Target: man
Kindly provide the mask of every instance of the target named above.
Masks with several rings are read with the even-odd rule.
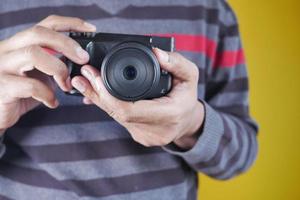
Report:
[[[227,3],[222,0],[192,0],[188,1],[170,0],[160,0],[142,1],[131,0],[117,1],[57,1],[37,0],[27,1],[7,0],[1,2],[0,13],[0,128],[1,132],[0,187],[0,199],[188,199],[196,199],[198,183],[197,172],[222,180],[228,179],[247,170],[255,159],[257,151],[257,126],[248,113],[248,81],[236,18]],[[61,32],[71,31],[86,32],[95,32],[97,26],[97,31],[104,32],[135,34],[156,34],[176,37],[176,53],[171,53],[155,48],[153,50],[162,68],[173,74],[173,88],[167,96],[158,99],[129,102],[120,101],[109,94],[103,84],[100,74],[93,66],[86,65],[90,56],[74,41]],[[58,57],[45,51],[46,48],[59,52],[74,62],[83,65],[80,76],[70,79],[66,66]],[[85,96],[82,104],[82,98],[65,95],[64,91],[69,91],[73,86]]]

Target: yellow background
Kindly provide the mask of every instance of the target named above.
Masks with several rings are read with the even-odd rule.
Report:
[[[250,76],[250,94],[251,112],[254,117],[259,123],[261,128],[258,139],[259,143],[259,152],[257,161],[251,169],[247,173],[227,182],[216,181],[204,175],[200,175],[200,199],[205,200],[270,200],[289,200],[300,199],[300,99],[299,91],[300,73],[300,0],[228,0],[236,12],[239,19],[240,27],[247,59],[248,69]]]

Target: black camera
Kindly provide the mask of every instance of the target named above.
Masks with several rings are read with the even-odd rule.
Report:
[[[170,37],[145,36],[139,35],[114,34],[110,33],[92,33],[88,32],[84,33],[72,32],[68,35],[75,40],[89,53],[90,57],[89,64],[97,68],[101,73],[102,79],[107,90],[114,96],[119,99],[127,101],[136,101],[142,99],[151,99],[160,97],[165,95],[171,90],[172,80],[172,76],[166,71],[161,69],[157,59],[152,50],[154,46],[166,51],[174,51],[174,38]],[[80,70],[81,66],[67,59],[66,58],[66,63],[70,71],[71,78],[78,75],[81,75]],[[69,93],[80,95],[80,93],[74,89]]]

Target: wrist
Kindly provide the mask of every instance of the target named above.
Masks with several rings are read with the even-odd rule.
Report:
[[[191,149],[196,143],[200,134],[199,134],[203,124],[205,116],[204,105],[199,101],[198,101],[195,107],[194,111],[192,115],[191,121],[187,131],[186,132],[183,136],[175,140],[174,143],[179,147],[186,150],[189,149]]]

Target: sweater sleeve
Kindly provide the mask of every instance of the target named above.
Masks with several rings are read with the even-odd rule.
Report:
[[[222,3],[225,14],[223,14],[220,24],[220,31],[214,60],[210,65],[206,67],[205,94],[204,99],[199,97],[199,101],[203,102],[205,109],[205,120],[197,141],[193,148],[187,151],[183,151],[173,144],[163,147],[165,151],[183,158],[188,165],[196,171],[217,179],[228,179],[245,171],[251,166],[255,159],[257,154],[257,135],[258,129],[257,125],[252,119],[249,114],[248,88],[248,79],[236,17],[228,4],[224,1]]]

